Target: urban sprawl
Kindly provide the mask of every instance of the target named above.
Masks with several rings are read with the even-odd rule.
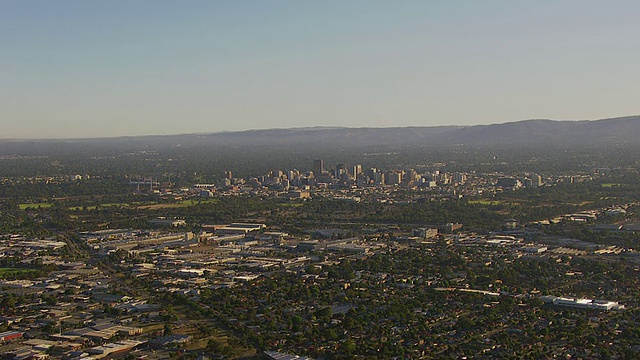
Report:
[[[446,165],[433,164],[427,169],[380,169],[338,164],[327,170],[322,160],[314,160],[309,171],[275,170],[261,176],[238,178],[229,170],[217,181],[178,185],[166,177],[123,175],[131,199],[129,203],[100,203],[100,197],[33,198],[2,210],[2,221],[20,223],[0,236],[0,359],[87,359],[110,358],[143,359],[267,358],[271,359],[338,358],[611,358],[640,358],[640,338],[635,320],[640,256],[633,240],[640,228],[635,215],[638,203],[621,195],[595,195],[594,200],[575,201],[572,206],[554,203],[545,197],[548,193],[570,194],[577,189],[597,188],[609,193],[628,186],[611,178],[630,169],[594,168],[586,171],[546,176],[532,172],[446,172]],[[102,179],[91,174],[3,178],[3,186],[58,184],[68,186]],[[553,208],[549,216],[537,218],[519,209],[528,207],[540,212]],[[415,212],[431,209],[448,216],[420,218]],[[66,219],[72,226],[54,226],[58,218]],[[122,226],[131,224],[114,218],[137,221],[138,227]],[[484,218],[492,228],[477,226]]]

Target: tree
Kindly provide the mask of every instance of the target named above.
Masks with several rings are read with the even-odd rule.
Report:
[[[215,353],[219,353],[219,354],[224,352],[224,347],[225,347],[223,343],[216,339],[210,339],[207,344],[206,350]]]
[[[343,352],[350,355],[351,354],[355,352],[357,348],[357,346],[354,340],[352,339],[348,339],[341,343],[340,350]]]
[[[172,335],[173,333],[173,326],[170,324],[165,324],[164,327],[163,333],[165,336]]]

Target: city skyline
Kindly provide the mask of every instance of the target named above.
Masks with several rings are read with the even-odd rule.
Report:
[[[636,102],[640,89],[635,63],[639,60],[640,25],[634,20],[640,4],[630,1],[618,1],[614,4],[591,1],[567,1],[559,3],[547,0],[534,3],[409,1],[404,3],[351,1],[316,4],[287,1],[278,3],[193,1],[186,5],[170,2],[111,2],[107,3],[7,1],[0,16],[3,71],[0,75],[0,104],[4,139],[101,137],[175,134],[321,126],[373,127],[495,124],[530,119],[579,120],[609,118],[639,114]]]

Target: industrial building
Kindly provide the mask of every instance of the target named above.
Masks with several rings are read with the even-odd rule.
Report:
[[[552,296],[543,296],[539,298],[544,302],[556,306],[573,308],[582,309],[589,309],[605,311],[614,310],[621,310],[625,308],[625,306],[614,301],[602,300],[597,300],[574,298],[567,298]]]

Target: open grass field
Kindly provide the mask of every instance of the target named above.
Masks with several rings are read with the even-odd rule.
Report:
[[[603,188],[607,188],[618,187],[623,186],[623,184],[617,183],[604,183],[600,185]]]
[[[105,204],[101,204],[98,206],[105,207],[127,207],[131,205],[127,203],[103,203]]]
[[[0,268],[0,278],[3,278],[11,276],[17,274],[23,274],[38,271],[36,270],[31,269],[11,268]]]
[[[161,209],[176,208],[182,208],[190,206],[191,205],[179,203],[162,203],[160,204],[152,204],[148,205],[138,206],[138,209],[151,210]]]
[[[181,208],[203,204],[217,203],[219,199],[188,199],[177,203],[107,203],[96,205],[86,206],[86,210],[95,210],[99,208],[114,207],[132,207],[149,210],[173,208]],[[67,208],[72,211],[80,211],[84,209],[84,206],[74,206]],[[28,204],[33,207],[39,204]],[[42,203],[50,206],[50,204]]]
[[[52,206],[52,204],[50,203],[23,203],[18,205],[20,210],[25,210],[28,208],[48,208]]]
[[[131,205],[127,203],[106,203],[104,204],[94,205],[85,207],[88,210],[94,210],[98,208],[99,207],[128,207]],[[76,206],[74,207],[70,207],[67,209],[74,211],[76,211],[83,210],[84,206]]]
[[[218,201],[218,199],[209,198],[207,199],[190,199],[184,200],[180,203],[185,204],[191,206],[191,205],[206,204],[213,203],[217,203]]]
[[[199,205],[206,204],[211,204],[219,202],[217,199],[188,199],[177,203],[163,203],[144,205],[137,207],[140,209],[146,209],[153,210],[158,209],[177,208],[181,208]]]
[[[68,207],[68,210],[73,211],[79,211],[84,209],[84,207],[82,206],[77,206],[73,207]],[[89,206],[85,208],[88,210],[94,210],[98,207],[96,206]]]
[[[281,204],[277,204],[281,207],[290,208],[295,208],[303,206],[305,204],[299,203],[283,203]]]
[[[472,200],[468,202],[471,204],[490,205],[499,205],[503,202],[496,200]]]

